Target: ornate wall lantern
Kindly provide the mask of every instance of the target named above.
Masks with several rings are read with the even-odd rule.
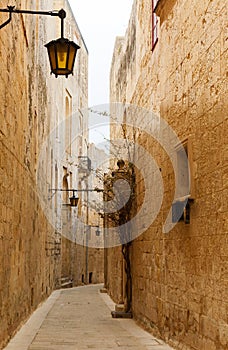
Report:
[[[9,17],[7,21],[0,25],[0,29],[4,27],[9,24],[12,18],[12,13],[32,14],[41,15],[58,16],[61,20],[61,38],[52,41],[45,45],[48,51],[49,59],[50,61],[51,73],[55,74],[55,77],[58,77],[60,75],[65,75],[67,78],[69,74],[73,74],[73,69],[77,51],[80,47],[74,42],[64,38],[64,20],[66,16],[66,12],[62,9],[57,12],[53,11],[45,12],[47,11],[41,11],[19,10],[15,9],[15,6],[8,6],[7,9],[0,9],[0,12],[5,12],[9,13]]]
[[[73,69],[77,51],[80,47],[72,41],[67,40],[69,39],[64,38],[64,18],[66,17],[66,13],[63,9],[59,11],[59,16],[61,19],[61,38],[52,41],[45,45],[48,51],[51,69],[51,73],[54,73],[57,78],[59,74],[60,75],[65,75],[67,78],[69,74],[73,74]]]
[[[100,233],[99,226],[97,226],[97,228],[95,232],[97,237],[99,237],[101,232]]]
[[[73,191],[73,196],[69,198],[70,202],[70,206],[73,207],[77,207],[79,200],[79,198],[75,196],[75,191]]]
[[[93,189],[49,189],[49,192],[53,194],[49,197],[49,201],[56,193],[56,192],[60,191],[61,192],[73,192],[73,196],[71,197],[69,197],[70,203],[71,204],[65,204],[63,205],[68,205],[72,207],[77,207],[79,200],[79,198],[75,196],[75,192],[99,192],[97,193],[103,192],[103,189],[100,189],[96,187]],[[99,228],[98,225],[97,227]]]

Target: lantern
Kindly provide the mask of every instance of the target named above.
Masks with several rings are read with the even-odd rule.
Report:
[[[73,196],[69,198],[70,200],[70,206],[73,207],[77,207],[79,199],[80,198],[76,197],[74,192],[73,191]]]
[[[51,69],[51,73],[55,74],[56,79],[59,75],[65,75],[67,78],[69,74],[73,74],[73,69],[77,51],[80,47],[75,43],[73,41],[69,41],[68,39],[62,37],[60,38],[52,41],[45,45],[45,47],[47,47],[50,63]]]

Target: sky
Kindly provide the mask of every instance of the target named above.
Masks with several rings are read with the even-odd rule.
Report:
[[[130,17],[133,0],[68,0],[72,9],[77,23],[79,27],[89,52],[89,107],[107,103],[109,102],[109,75],[115,41],[116,36],[124,36],[128,23]]]

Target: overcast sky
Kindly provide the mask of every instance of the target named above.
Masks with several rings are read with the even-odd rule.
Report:
[[[73,11],[77,22],[86,44],[89,52],[89,107],[110,102],[109,101],[109,74],[115,40],[116,36],[120,36],[125,34],[130,16],[133,0],[69,0],[69,2]]]

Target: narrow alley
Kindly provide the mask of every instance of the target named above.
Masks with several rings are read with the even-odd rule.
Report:
[[[227,20],[227,1],[221,0],[104,0],[96,1],[55,0],[35,1],[1,1],[0,12],[0,168],[0,350],[83,350],[87,349],[108,350],[228,350],[228,105],[227,84],[228,40],[226,28]]]
[[[89,349],[106,350],[111,349],[115,350],[119,349],[144,350],[167,350],[172,349],[162,341],[157,339],[142,329],[131,319],[112,319],[110,310],[114,310],[114,304],[107,294],[100,293],[101,285],[89,285],[91,286],[78,287],[71,289],[59,290],[52,293],[48,300],[39,307],[4,350],[48,350],[54,349],[71,350],[69,349],[80,350]]]

